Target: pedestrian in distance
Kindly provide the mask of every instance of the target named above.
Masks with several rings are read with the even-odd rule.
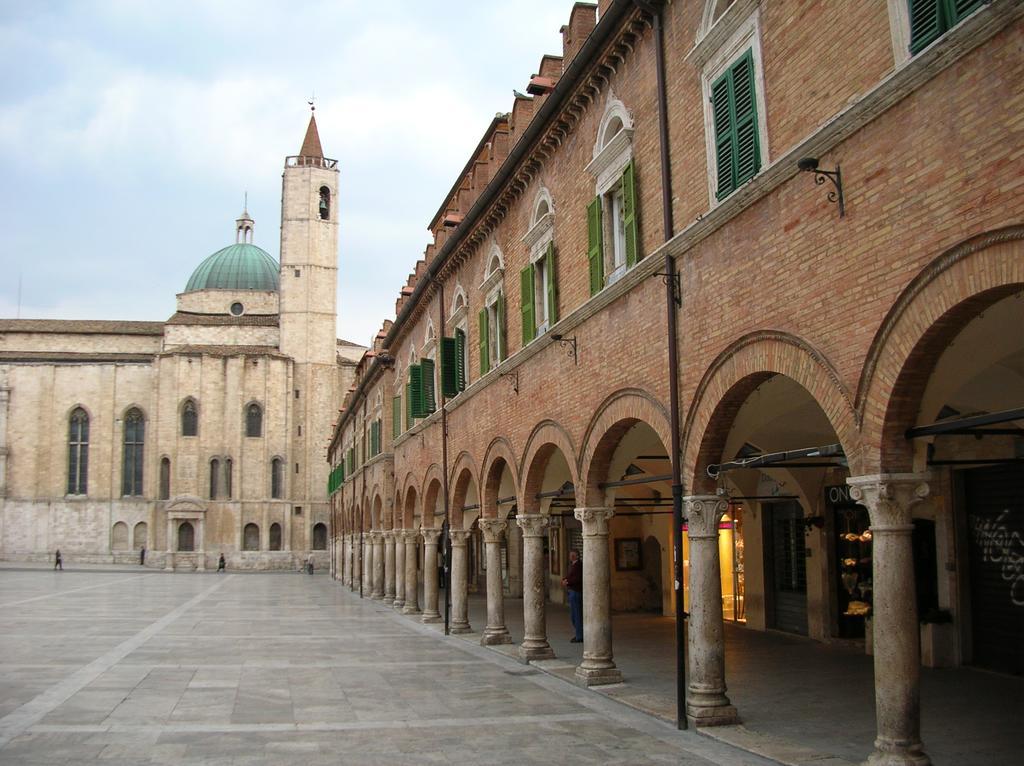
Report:
[[[140,566],[144,566],[145,562],[146,550],[144,546],[140,550],[140,557],[139,562]]]
[[[582,563],[577,550],[570,550],[569,554],[570,566],[566,577],[562,579],[562,583],[567,589],[571,621],[574,633],[571,643],[583,643],[583,619],[582,600],[583,596]]]
[[[223,554],[219,556],[217,572],[220,573],[226,571],[226,562],[225,558]]]
[[[307,560],[307,569],[309,576],[314,574],[315,563],[313,554],[311,552]]]
[[[62,556],[60,549],[56,549],[55,556],[54,570],[58,570],[63,571]]]

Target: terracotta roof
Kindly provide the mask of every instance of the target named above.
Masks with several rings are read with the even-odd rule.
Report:
[[[299,156],[305,157],[322,158],[324,157],[318,133],[315,117],[312,113]]]
[[[78,364],[101,363],[151,363],[156,355],[150,354],[87,352],[83,353],[43,351],[39,352],[13,351],[0,351],[0,361],[9,362],[46,363],[65,363]]]
[[[216,356],[263,355],[287,359],[288,357],[280,352],[276,347],[270,346],[242,345],[181,345],[162,351],[161,356],[169,356],[177,354],[200,354]]]
[[[6,319],[0,319],[0,332],[44,333],[149,335],[161,336],[164,331],[162,322],[142,321],[94,320]]]
[[[204,314],[178,311],[167,320],[167,324],[176,325],[239,326],[269,326],[274,327],[279,326],[279,315],[247,315],[237,316],[218,314]]]

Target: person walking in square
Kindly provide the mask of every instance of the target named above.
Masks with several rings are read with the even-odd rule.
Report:
[[[54,570],[58,570],[63,571],[62,556],[60,549],[55,550],[55,557]]]
[[[217,571],[219,573],[226,571],[226,561],[224,555],[220,554]]]
[[[574,633],[571,643],[583,643],[583,615],[582,602],[583,596],[582,563],[577,550],[570,550],[569,554],[570,566],[566,577],[561,582],[567,589],[571,620]]]
[[[315,567],[315,561],[312,553],[308,555],[307,564],[307,568],[308,574],[313,575]]]

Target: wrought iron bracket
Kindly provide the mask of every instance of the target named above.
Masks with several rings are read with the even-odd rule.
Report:
[[[677,307],[682,308],[681,277],[678,272],[670,274],[663,272],[656,272],[654,276],[662,277],[662,282],[667,285],[671,282],[673,299]]]
[[[801,171],[814,173],[814,181],[816,185],[823,185],[827,179],[833,183],[834,190],[828,192],[827,199],[838,205],[840,218],[845,217],[845,203],[842,182],[841,168],[838,162],[834,171],[819,169],[817,158],[803,158],[798,163],[798,167]]]
[[[515,394],[519,394],[519,374],[518,369],[510,372],[501,373],[499,377],[505,379],[510,385]]]
[[[577,344],[576,336],[574,336],[567,338],[560,334],[552,334],[552,339],[560,344],[564,348],[567,350],[567,355],[573,359],[575,365],[578,365]]]

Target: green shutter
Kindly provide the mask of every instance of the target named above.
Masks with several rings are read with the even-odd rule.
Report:
[[[958,23],[976,10],[990,0],[944,0],[948,5],[949,28]]]
[[[712,97],[718,179],[717,197],[720,201],[733,192],[740,185],[754,176],[760,168],[760,156],[756,106],[756,94],[752,50],[747,50],[734,64],[712,84]]]
[[[558,320],[558,300],[557,277],[555,258],[555,250],[553,242],[548,245],[545,257],[545,270],[547,277],[548,326],[554,325]]]
[[[505,300],[503,292],[500,292],[497,297],[495,305],[497,318],[497,327],[495,328],[498,348],[498,357],[499,361],[505,361],[508,351],[507,347],[505,305]]]
[[[440,345],[441,387],[443,396],[447,398],[456,396],[460,389],[458,383],[458,356],[457,343],[454,337],[442,337]]]
[[[380,427],[381,423],[380,420],[374,420],[371,425],[371,436],[370,440],[371,444],[371,457],[380,454]]]
[[[910,53],[915,54],[937,39],[942,30],[942,21],[940,9],[941,0],[909,0],[910,28],[911,32]]]
[[[392,438],[396,439],[400,436],[402,431],[401,422],[402,411],[401,408],[401,395],[393,397],[392,402],[393,402],[392,411]]]
[[[534,268],[532,264],[524,268],[521,272],[521,306],[522,328],[522,343],[524,347],[536,337],[536,330],[534,296]]]
[[[420,360],[420,371],[422,383],[422,405],[423,417],[435,411],[436,407],[435,400],[435,365],[433,360],[424,358]]]
[[[587,206],[588,246],[590,296],[596,295],[603,287],[604,283],[603,241],[602,213],[602,199],[599,195]]]
[[[410,413],[412,418],[421,418],[425,416],[424,405],[423,378],[420,364],[414,364],[409,366],[409,378],[411,405]]]
[[[407,430],[412,426],[414,421],[413,408],[413,403],[411,379],[411,369],[410,372],[410,383],[406,383],[405,390],[406,406],[405,411],[406,421],[405,425]]]
[[[716,195],[720,201],[735,189],[734,160],[735,151],[734,142],[734,128],[730,106],[730,79],[731,69],[716,80],[712,86],[711,93],[715,134],[715,150],[718,181]]]
[[[465,390],[467,377],[466,362],[466,333],[462,330],[458,328],[455,332],[456,377],[457,389],[459,392]]]
[[[635,174],[634,160],[630,160],[622,173],[623,215],[626,258],[627,269],[635,266],[639,259],[638,225]]]
[[[485,375],[490,369],[489,343],[489,323],[488,310],[485,308],[480,310],[478,329],[479,327],[478,339],[480,363],[480,372],[481,376]]]

